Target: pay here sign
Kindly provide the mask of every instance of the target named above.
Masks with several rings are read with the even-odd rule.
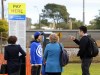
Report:
[[[9,26],[9,36],[13,35],[17,37],[18,39],[17,43],[18,45],[19,43],[26,52],[26,4],[24,3],[8,3],[8,12]]]
[[[8,10],[9,8],[8,13],[8,14],[17,15],[25,15],[26,13],[26,7],[25,3],[9,3],[8,6],[9,6]]]

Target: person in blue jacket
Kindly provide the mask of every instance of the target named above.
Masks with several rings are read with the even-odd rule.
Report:
[[[44,52],[43,60],[45,65],[45,71],[46,75],[61,75],[62,69],[61,65],[60,64],[60,54],[61,50],[59,44],[58,40],[59,41],[58,35],[57,37],[57,34],[53,33],[54,34],[51,34],[49,38],[50,42],[51,43],[47,44],[45,49]]]
[[[36,40],[32,41],[32,42],[30,46],[30,50],[31,62],[32,69],[31,70],[31,75],[40,75],[40,73],[42,62],[42,46],[40,42],[42,41],[42,36],[40,32],[35,32],[34,35],[34,39]]]

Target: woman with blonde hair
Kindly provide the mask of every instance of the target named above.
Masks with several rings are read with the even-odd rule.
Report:
[[[60,59],[60,54],[61,50],[59,44],[59,36],[58,38],[57,34],[54,33],[50,35],[49,38],[50,43],[46,45],[46,47],[44,53],[44,57],[45,69],[46,75],[61,75],[62,69],[62,67],[60,65],[60,61],[59,57]]]

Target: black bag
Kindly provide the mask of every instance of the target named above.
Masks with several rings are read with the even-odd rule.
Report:
[[[89,45],[88,49],[91,57],[96,57],[98,55],[99,51],[96,41],[92,38],[91,37],[87,37],[89,38]]]
[[[2,64],[1,67],[1,74],[7,74],[7,64]]]
[[[68,55],[67,50],[66,50],[63,48],[62,47],[60,43],[59,43],[61,51],[60,56],[60,65],[63,67],[68,64],[69,60],[69,56]]]

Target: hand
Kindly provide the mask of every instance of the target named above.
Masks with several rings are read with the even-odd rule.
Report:
[[[45,58],[43,64],[46,65],[46,61]]]
[[[75,40],[76,38],[73,36],[69,36],[70,41],[71,40]]]

